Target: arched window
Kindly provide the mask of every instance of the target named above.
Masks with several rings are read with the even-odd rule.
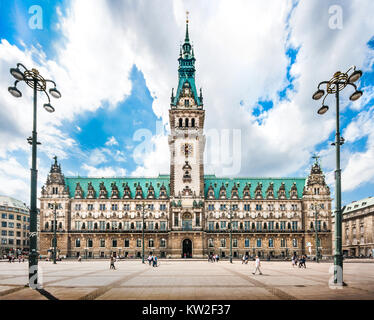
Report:
[[[314,229],[314,225],[312,221],[310,224],[310,229]]]
[[[287,229],[291,229],[291,224],[292,223],[288,222],[287,227]]]
[[[131,227],[132,231],[134,228],[134,224],[135,223],[131,222]]]
[[[62,222],[59,222],[58,228],[61,229],[62,229]]]
[[[83,222],[82,227],[82,229],[85,229],[85,222]]]
[[[48,229],[49,227],[49,223],[47,221],[45,224],[45,229]]]
[[[181,118],[179,118],[179,127],[183,127],[183,119]]]
[[[219,228],[219,223],[217,221],[216,226],[216,230],[220,229]]]
[[[189,127],[189,120],[187,117],[185,120],[185,127]]]
[[[244,229],[243,228],[243,224],[244,223],[240,222],[240,230]]]
[[[110,223],[108,222],[106,226],[106,229],[109,230],[110,228]]]
[[[297,239],[293,239],[292,241],[294,249],[295,248],[298,246],[297,241]]]
[[[253,231],[255,228],[255,223],[253,221],[252,226]]]
[[[195,127],[195,118],[192,118],[191,123],[191,127]]]
[[[97,229],[98,227],[98,225],[96,221],[94,224],[94,229]]]
[[[265,231],[267,228],[267,223],[264,223],[263,228]]]
[[[120,222],[118,228],[121,229],[122,229],[122,222]]]
[[[273,248],[274,246],[274,241],[271,237],[269,240],[269,248]]]
[[[279,229],[279,223],[277,221],[276,225],[276,229]]]
[[[326,230],[327,229],[327,225],[326,222],[323,222],[323,229]]]
[[[214,240],[210,238],[209,240],[208,238],[208,247],[214,247]]]
[[[158,228],[158,223],[156,221],[155,226],[156,231]]]
[[[166,246],[166,239],[162,238],[160,241],[160,247],[165,248]]]
[[[153,239],[149,239],[149,240],[148,246],[150,247],[154,247],[154,240]]]

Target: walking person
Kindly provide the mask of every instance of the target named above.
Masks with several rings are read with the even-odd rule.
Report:
[[[81,256],[79,254],[78,258],[78,262],[81,262]]]
[[[262,275],[262,273],[260,269],[261,264],[260,261],[259,257],[257,256],[256,255],[255,266],[255,271],[254,269],[253,275],[255,275],[258,269],[260,275]]]
[[[115,260],[114,256],[111,256],[110,261],[110,269],[114,269],[115,270],[116,269],[114,264]]]
[[[158,259],[156,255],[153,257],[153,267],[157,267],[157,265]]]
[[[292,265],[294,268],[297,263],[297,257],[295,253],[292,257]]]
[[[217,253],[216,258],[217,264],[219,261],[219,255]]]
[[[245,264],[246,260],[246,255],[243,255],[242,260],[242,264]]]
[[[150,254],[147,259],[149,263],[149,266],[151,266],[152,258]]]

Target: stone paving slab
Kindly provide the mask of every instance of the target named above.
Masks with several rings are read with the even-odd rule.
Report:
[[[264,275],[252,275],[254,264],[243,265],[238,260],[231,264],[226,261],[216,263],[188,260],[177,261],[171,260],[161,261],[160,266],[156,268],[150,267],[138,260],[116,262],[117,270],[109,270],[109,261],[86,261],[82,263],[75,261],[58,262],[55,266],[52,262],[43,262],[39,263],[45,290],[44,294],[23,286],[27,283],[28,263],[0,263],[0,300],[37,299],[50,299],[54,297],[58,299],[111,299],[115,300],[130,299],[179,300],[184,299],[199,300],[203,299],[212,300],[241,300],[316,299],[324,300],[333,299],[353,299],[357,300],[374,299],[374,265],[367,263],[352,263],[344,266],[344,278],[348,286],[340,290],[331,289],[328,282],[332,275],[329,271],[332,264],[328,263],[308,263],[306,269],[292,268],[291,263],[285,262],[262,262],[262,271]]]

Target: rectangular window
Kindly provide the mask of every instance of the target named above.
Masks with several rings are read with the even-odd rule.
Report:
[[[21,215],[17,215],[17,220],[21,221],[22,218]]]
[[[14,244],[14,239],[9,239],[9,244],[12,245]]]
[[[250,247],[250,239],[246,238],[244,242],[245,247],[248,248]]]
[[[8,218],[12,220],[14,219],[14,215],[13,214],[9,214],[9,217]]]
[[[100,207],[100,211],[105,211],[106,209],[105,204],[100,204],[99,207]]]
[[[125,239],[124,242],[124,247],[128,248],[129,246],[130,248],[130,240],[129,239]]]
[[[270,230],[274,230],[274,221],[269,221],[268,225],[268,229]]]
[[[88,204],[87,207],[88,211],[92,211],[93,209],[93,204]]]
[[[318,219],[317,224],[318,231],[321,231],[321,220],[319,220]]]
[[[3,213],[2,214],[2,219],[7,219],[7,214]]]
[[[123,224],[124,231],[125,230],[129,230],[130,228],[130,222],[129,221],[125,221]]]
[[[274,246],[274,241],[271,237],[271,239],[269,239],[269,248],[273,248]]]
[[[116,230],[118,227],[118,222],[116,221],[112,221],[112,230]]]
[[[286,221],[281,221],[280,224],[280,230],[285,230],[286,228]]]
[[[91,221],[87,221],[87,230],[92,230],[93,228],[93,222]]]
[[[166,204],[160,204],[160,211],[165,211],[166,209]]]
[[[136,210],[138,211],[142,210],[142,205],[140,204],[136,204]]]
[[[17,229],[21,229],[21,223],[17,223],[16,226]]]
[[[297,248],[298,244],[297,243],[297,239],[293,239],[292,244],[293,242],[293,247],[296,248]]]
[[[296,231],[298,228],[298,222],[296,221],[292,221],[292,230]]]
[[[79,221],[75,221],[75,230],[80,230],[81,228],[81,222]]]
[[[75,240],[75,247],[80,247],[80,239],[79,238]]]
[[[2,230],[1,233],[2,236],[7,236],[7,231],[6,230]]]
[[[128,204],[124,204],[123,209],[125,211],[129,211],[130,209],[130,205]]]
[[[256,221],[256,230],[261,231],[262,229],[262,222],[258,221],[257,223]]]
[[[8,234],[10,236],[14,236],[14,231],[10,231],[9,229]]]
[[[246,230],[250,230],[250,221],[245,221],[244,224],[244,229]]]
[[[261,239],[257,239],[256,243],[257,247],[261,247],[262,245],[262,240]]]
[[[81,210],[81,204],[75,204],[75,210]]]
[[[226,247],[226,240],[225,239],[221,239],[220,243],[221,245],[221,247]]]
[[[112,239],[112,247],[116,248],[117,246],[117,240],[116,239]]]
[[[141,247],[142,245],[142,240],[141,239],[137,239],[136,244],[137,247]]]
[[[200,214],[197,213],[196,215],[196,219],[195,223],[196,227],[199,227],[200,225]]]
[[[232,230],[238,230],[238,221],[233,221],[232,224]]]
[[[213,221],[209,221],[208,224],[208,229],[209,231],[213,231],[214,229],[214,222]]]
[[[8,244],[7,243],[7,239],[6,238],[2,238],[1,240],[1,244],[4,245]]]
[[[179,225],[178,214],[174,214],[174,226],[177,227]]]
[[[155,222],[152,221],[148,222],[148,228],[149,230],[153,230],[154,228],[154,223]]]
[[[154,205],[153,204],[149,204],[148,206],[148,210],[153,211],[154,209]]]
[[[244,204],[244,211],[248,211],[249,213],[250,209],[250,204]]]
[[[220,229],[226,229],[226,221],[221,221],[220,224]]]
[[[262,209],[262,205],[260,204],[256,204],[256,209],[257,211],[261,211]]]
[[[136,221],[136,229],[138,230],[142,230],[142,222],[140,221]]]
[[[21,232],[19,231],[17,231],[16,234],[17,237],[21,237]]]
[[[212,239],[208,239],[208,247],[214,247],[214,240]]]
[[[105,230],[105,221],[99,221],[99,226],[100,230]]]
[[[167,223],[165,222],[167,221],[161,221],[160,224],[160,230],[164,230],[162,231],[166,230]]]
[[[214,211],[215,210],[214,205],[215,204],[209,204],[208,207],[209,212],[210,211]]]
[[[105,239],[100,239],[100,247],[105,247]]]
[[[238,246],[238,240],[237,239],[233,239],[232,241],[234,249],[235,248],[239,247]]]

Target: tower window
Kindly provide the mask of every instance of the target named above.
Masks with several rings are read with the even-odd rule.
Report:
[[[186,99],[184,100],[185,106],[186,107],[190,106],[189,105],[189,101],[190,100]]]
[[[185,127],[189,127],[189,120],[187,117],[185,120]]]
[[[183,119],[181,118],[179,118],[179,127],[183,127]]]
[[[195,127],[195,118],[192,118],[191,123],[191,127]]]

